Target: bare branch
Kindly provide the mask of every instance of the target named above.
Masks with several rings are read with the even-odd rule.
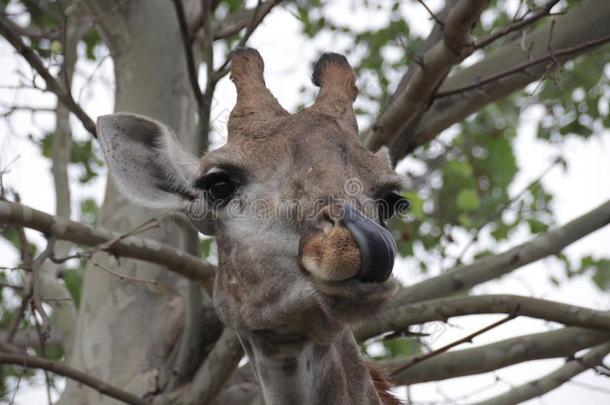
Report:
[[[391,301],[391,305],[407,304],[427,299],[443,297],[499,277],[528,264],[550,255],[558,253],[571,243],[601,228],[610,223],[610,200],[602,205],[562,226],[538,236],[531,240],[499,254],[482,258],[468,265],[459,266],[444,273],[411,286],[401,289]]]
[[[564,365],[547,375],[537,379],[515,387],[505,393],[490,399],[472,404],[473,405],[508,405],[519,404],[533,398],[541,396],[552,390],[557,388],[579,374],[602,363],[604,358],[610,351],[610,343],[605,343],[590,350],[581,357],[571,359]]]
[[[577,46],[565,49],[557,50],[553,50],[547,54],[532,60],[510,68],[463,86],[449,90],[437,93],[434,98],[442,98],[466,92],[486,85],[516,73],[525,71],[529,68],[548,61],[555,61],[559,58],[581,53],[589,49],[596,47],[605,43],[610,42],[610,35],[609,35],[590,41],[585,42]]]
[[[40,316],[42,320],[41,331],[41,346],[44,342],[50,335],[49,320],[45,310],[42,304],[42,299],[40,291],[40,277],[39,272],[42,265],[51,255],[54,249],[55,243],[55,236],[50,236],[47,241],[47,246],[36,258],[33,262],[31,270],[32,276],[32,289],[31,302],[32,312],[37,312]]]
[[[390,149],[395,159],[399,159],[409,153],[416,147],[427,142],[455,123],[459,122],[484,106],[506,96],[543,77],[548,71],[548,64],[540,62],[524,70],[525,64],[543,57],[548,61],[551,21],[556,21],[550,45],[554,54],[568,50],[562,57],[556,58],[561,63],[591,50],[590,46],[581,47],[584,43],[593,44],[597,41],[610,35],[610,26],[607,22],[610,17],[610,3],[605,0],[591,0],[570,10],[564,15],[555,17],[524,36],[521,41],[515,41],[506,44],[492,51],[483,60],[449,76],[439,89],[440,94],[478,82],[476,88],[446,97],[435,99],[418,121],[401,132],[394,134]],[[483,79],[492,77],[499,72],[505,73],[509,70],[516,70],[510,75],[500,76],[484,85],[479,82]],[[514,67],[518,66],[521,70],[512,69],[507,60]]]
[[[47,107],[42,107],[26,105],[3,105],[4,110],[0,114],[1,117],[7,117],[19,111],[23,111],[33,113],[51,113],[55,112],[55,109]]]
[[[183,404],[190,405],[209,403],[218,395],[237,366],[243,355],[243,350],[237,337],[231,329],[225,328],[221,336],[194,377],[188,391],[181,400]]]
[[[95,228],[73,221],[53,216],[20,204],[10,202],[0,201],[0,223],[15,226],[22,226],[38,230],[46,235],[53,235],[58,239],[88,246],[96,246],[112,241],[104,250],[112,255],[143,260],[165,266],[169,270],[194,280],[198,280],[208,285],[215,270],[214,266],[199,258],[182,252],[168,245],[153,240],[134,237],[124,238],[119,234],[105,229]]]
[[[203,101],[203,94],[199,85],[198,79],[197,68],[193,52],[191,39],[185,13],[184,7],[181,0],[172,0],[179,25],[182,38],[182,43],[184,48],[186,59],[186,63],[188,71],[189,79],[197,104],[200,105]]]
[[[486,217],[484,219],[480,226],[478,226],[457,257],[458,257],[458,264],[461,264],[464,256],[470,247],[478,240],[479,234],[486,225],[502,216],[506,209],[510,208],[514,203],[521,199],[524,194],[533,187],[541,182],[546,175],[558,164],[565,161],[562,156],[558,156],[535,178],[517,193],[513,196],[509,198],[509,200],[499,206],[491,213]]]
[[[487,3],[487,0],[461,0],[450,11],[443,28],[443,38],[423,56],[423,66],[417,67],[403,93],[397,95],[392,102],[378,118],[370,131],[364,135],[364,142],[369,149],[375,150],[385,144],[389,144],[394,134],[400,133],[425,111],[438,85],[446,76],[454,65],[463,59],[465,54],[469,54],[472,50],[464,50],[467,40],[468,33]]]
[[[107,383],[81,371],[71,368],[60,363],[54,362],[41,357],[31,356],[12,351],[8,352],[0,352],[0,364],[11,364],[17,366],[46,370],[79,382],[96,390],[102,394],[111,397],[124,403],[136,405],[146,405],[148,402],[116,387],[108,385]]]
[[[33,25],[26,27],[20,25],[13,22],[8,18],[4,21],[6,21],[10,28],[21,36],[27,37],[33,39],[49,39],[47,40],[59,39],[60,35],[60,31],[56,27],[46,30],[39,27]]]
[[[55,109],[56,113],[55,128],[52,139],[52,165],[51,169],[55,190],[55,204],[56,216],[71,219],[71,192],[68,171],[72,153],[72,129],[70,123],[70,111],[58,98]],[[46,267],[39,269],[38,273],[41,283],[41,294],[46,297],[55,297],[63,299],[52,301],[53,315],[51,321],[54,331],[59,331],[62,336],[62,343],[65,355],[65,361],[69,362],[73,346],[77,316],[76,304],[70,300],[71,295],[65,284],[58,276],[63,266],[50,262],[45,262]],[[66,89],[71,89],[73,75],[78,58],[77,49],[78,43],[89,26],[82,23],[85,11],[82,2],[75,2],[65,10],[63,17],[63,34],[61,39],[63,56],[61,68],[57,79],[64,84]],[[71,245],[68,241],[58,241],[51,256],[64,256],[69,253]],[[83,85],[82,90],[87,86]]]
[[[271,10],[275,6],[284,0],[269,0],[260,2],[260,6],[257,5],[255,8],[245,9],[239,12],[229,16],[214,26],[212,30],[213,34],[215,40],[226,38],[237,33],[250,25],[253,20],[255,26],[258,26],[263,19]]]
[[[250,37],[269,12],[271,11],[272,7],[264,7],[265,3],[259,0],[256,7],[251,20],[247,27],[246,31],[240,40],[236,48],[244,47]],[[229,72],[229,69],[228,65],[230,60],[230,56],[228,56],[224,63],[214,72],[213,77],[214,84],[217,82]],[[275,1],[276,4],[281,1]]]
[[[581,350],[606,342],[610,339],[610,334],[577,327],[567,327],[562,329],[516,337],[468,349],[446,352],[401,372],[394,377],[395,381],[401,385],[406,385],[446,379],[488,372],[519,363],[536,360],[571,356]],[[399,366],[410,359],[389,361],[385,365],[391,367]]]
[[[421,46],[411,58],[415,63],[410,66],[405,74],[401,79],[394,93],[391,97],[389,102],[392,103],[398,95],[403,93],[406,87],[410,82],[411,78],[416,70],[417,65],[420,65],[424,55],[442,39],[443,35],[443,24],[436,23],[431,32]],[[447,0],[443,9],[436,16],[436,22],[443,22],[447,17],[452,8],[457,4],[459,0]]]
[[[32,347],[37,350],[40,350],[40,343],[31,339],[31,337],[36,331],[31,327],[18,329],[17,333],[10,344],[11,345],[19,349],[18,351],[24,352],[28,347]],[[55,331],[45,343],[46,347],[58,350],[61,350],[65,337],[56,331]],[[6,350],[2,348],[3,341],[6,342],[6,332],[0,330],[0,350]]]
[[[577,326],[600,330],[610,333],[610,313],[572,305],[541,299],[512,295],[483,295],[479,296],[455,297],[432,300],[390,308],[380,314],[375,322],[371,322],[356,329],[355,333],[359,340],[364,340],[388,331],[405,331],[411,325],[420,324],[432,321],[445,321],[453,317],[480,314],[514,314],[556,322],[569,326]]]
[[[156,280],[152,280],[142,279],[121,274],[111,270],[105,266],[97,262],[95,259],[91,258],[90,261],[95,267],[113,276],[118,278],[123,281],[125,280],[134,282],[150,284],[157,286],[160,284]]]
[[[475,43],[473,48],[478,49],[483,48],[502,37],[503,37],[513,32],[521,30],[533,24],[542,18],[550,14],[551,10],[560,0],[550,0],[544,7],[540,8],[537,12],[526,18],[517,21],[504,27],[501,29],[493,33],[489,36]]]
[[[436,24],[440,25],[441,27],[444,26],[444,22],[428,7],[424,0],[417,0],[417,2],[423,6],[426,10],[430,16],[430,18],[434,20]]]
[[[33,288],[34,278],[32,272],[34,261],[32,249],[23,227],[19,227],[17,230],[19,241],[19,246],[21,261],[21,267],[27,272],[24,283],[24,292],[21,298],[21,302],[19,306],[15,311],[10,321],[6,338],[6,343],[10,344],[13,340],[23,319],[29,303],[33,294]],[[19,202],[20,198],[17,193],[15,197]]]
[[[495,328],[513,319],[518,315],[515,314],[511,314],[506,317],[480,329],[464,337],[439,348],[428,353],[411,357],[411,358],[391,371],[391,375],[396,375],[424,361],[428,360],[445,352],[446,352],[452,348],[465,343],[471,343],[474,338]]]
[[[91,133],[94,137],[97,137],[95,123],[72,97],[70,91],[49,72],[40,58],[33,50],[24,43],[19,34],[13,30],[5,17],[0,16],[0,33],[32,67],[45,80],[48,90],[55,94],[58,98],[81,122],[87,131]]]

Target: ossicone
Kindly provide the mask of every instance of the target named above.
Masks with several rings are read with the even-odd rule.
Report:
[[[356,75],[345,56],[335,53],[324,53],[315,65],[312,76],[312,80],[315,85],[321,87],[314,104],[311,109],[319,111],[335,117],[343,127],[355,133],[358,131],[357,124],[352,105],[357,96]]]
[[[252,137],[263,136],[273,120],[287,116],[288,112],[284,110],[266,86],[264,79],[264,62],[259,52],[251,48],[240,48],[231,53],[231,70],[230,77],[237,89],[237,102],[229,117],[229,136],[245,136]]]

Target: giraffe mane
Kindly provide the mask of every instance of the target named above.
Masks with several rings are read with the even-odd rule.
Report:
[[[366,364],[372,379],[375,388],[383,405],[400,405],[403,403],[389,391],[394,387],[392,383],[387,369],[384,368],[371,362],[366,362]]]

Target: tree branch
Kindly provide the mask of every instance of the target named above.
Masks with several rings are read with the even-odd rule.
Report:
[[[406,385],[446,379],[488,372],[519,363],[536,360],[570,356],[581,350],[606,342],[610,339],[610,334],[577,327],[567,327],[555,331],[539,333],[516,337],[469,349],[447,352],[432,358],[425,362],[416,365],[398,374],[394,378],[397,384]],[[387,361],[384,366],[395,367],[407,363],[410,359]]]
[[[271,10],[275,6],[284,0],[268,0],[266,1],[260,2],[260,6],[248,9],[244,9],[239,12],[229,16],[216,24],[212,29],[214,40],[217,40],[226,38],[237,33],[251,24],[258,26],[263,19]]]
[[[229,378],[235,370],[243,355],[243,349],[235,333],[230,328],[225,328],[221,336],[196,374],[186,394],[181,399],[181,404],[191,405],[200,404],[206,404],[212,401],[220,392]]]
[[[552,0],[535,13],[528,17],[512,23],[493,33],[487,37],[475,43],[473,48],[478,49],[483,48],[501,38],[513,32],[521,30],[526,27],[533,24],[542,18],[550,14],[551,10],[560,0]]]
[[[247,29],[246,31],[234,49],[244,47],[251,36],[262,21],[271,10],[273,6],[267,8],[263,7],[265,3],[259,0],[253,12],[251,22],[247,25]],[[229,68],[230,56],[228,56],[223,65],[213,72],[213,85],[215,86],[218,81],[227,74],[229,73]],[[282,1],[275,1],[275,5]]]
[[[461,0],[449,12],[443,27],[443,38],[424,55],[422,65],[417,67],[403,93],[397,95],[392,102],[378,118],[370,131],[364,135],[364,142],[369,149],[376,150],[382,145],[389,144],[394,134],[400,133],[425,111],[438,85],[446,76],[454,65],[463,59],[465,55],[471,53],[472,49],[464,50],[467,40],[467,36],[472,26],[478,19],[488,0]]]
[[[562,226],[547,232],[502,253],[482,258],[468,265],[459,266],[440,275],[402,289],[391,299],[390,306],[410,303],[442,297],[461,291],[490,280],[497,278],[523,266],[550,255],[558,253],[571,243],[605,226],[610,223],[610,200],[602,205]]]
[[[414,62],[408,68],[407,72],[403,76],[397,87],[395,92],[391,96],[389,103],[393,103],[398,95],[402,94],[409,83],[416,70],[417,65],[422,64],[423,56],[443,38],[443,26],[439,22],[445,21],[452,8],[457,4],[459,0],[447,0],[443,9],[437,15],[435,21],[436,23],[431,32],[421,46],[411,58]]]
[[[71,193],[68,172],[72,149],[72,130],[70,124],[70,110],[57,98],[55,110],[55,128],[52,139],[52,165],[51,169],[55,190],[55,212],[58,217],[69,219],[71,215]],[[88,27],[80,21],[84,18],[84,10],[81,2],[77,2],[66,10],[66,14],[63,18],[64,29],[61,37],[63,56],[61,68],[57,78],[68,89],[72,88],[72,79],[75,67],[78,59],[77,48],[79,42]],[[63,337],[62,342],[65,355],[65,361],[68,363],[74,339],[77,314],[75,303],[71,301],[56,301],[49,304],[53,307],[53,315],[51,321],[54,333],[59,330]],[[71,296],[65,284],[58,276],[63,266],[45,261],[38,272],[41,284],[41,294],[45,297],[67,298]],[[69,252],[71,243],[64,241],[59,241],[54,245],[53,255],[66,256]]]
[[[476,89],[516,73],[525,71],[529,68],[548,61],[553,61],[557,59],[580,53],[586,50],[596,47],[605,43],[610,42],[610,35],[605,36],[591,41],[586,42],[574,47],[564,49],[557,51],[553,50],[547,54],[540,57],[494,74],[486,78],[479,79],[472,83],[446,91],[438,92],[434,97],[438,99],[466,92],[471,90]]]
[[[11,364],[17,366],[46,370],[79,382],[94,389],[103,394],[128,404],[139,405],[147,405],[148,402],[116,387],[108,385],[107,383],[88,374],[56,362],[51,361],[44,358],[22,354],[11,351],[12,352],[0,352],[0,364]]]
[[[490,399],[472,404],[473,405],[508,405],[519,404],[533,398],[541,396],[552,390],[557,388],[579,374],[602,363],[604,358],[610,351],[610,343],[605,343],[590,350],[581,357],[569,360],[566,364],[545,376],[515,387],[505,393]]]
[[[38,230],[46,235],[53,235],[58,239],[70,241],[79,244],[89,246],[98,246],[105,243],[101,250],[116,256],[138,259],[158,264],[168,268],[169,270],[188,278],[201,281],[208,285],[216,267],[203,260],[191,255],[186,254],[168,245],[153,240],[134,237],[125,238],[114,232],[100,228],[95,228],[73,221],[53,216],[20,204],[0,200],[0,223],[15,226],[22,226]]]
[[[541,299],[512,295],[482,295],[480,296],[455,297],[432,300],[390,308],[377,316],[377,320],[364,325],[356,329],[355,334],[359,340],[367,339],[388,331],[406,331],[410,325],[420,324],[432,321],[445,321],[453,317],[480,314],[515,314],[559,323],[569,326],[577,326],[605,331],[610,333],[610,313],[572,305]]]
[[[448,351],[452,348],[465,343],[472,343],[474,338],[491,330],[513,319],[518,315],[515,314],[511,314],[506,317],[482,328],[466,336],[425,354],[414,356],[402,364],[391,371],[391,375],[396,375],[422,362],[430,359]]]
[[[33,50],[24,43],[19,34],[12,29],[10,24],[5,17],[0,16],[0,33],[45,81],[48,90],[55,94],[58,98],[81,122],[87,131],[97,138],[96,127],[94,122],[73,98],[69,89],[67,89],[47,70],[39,56]]]
[[[473,83],[479,83],[475,88],[435,100],[417,122],[400,133],[393,134],[390,148],[394,158],[399,159],[411,152],[414,148],[427,142],[455,123],[460,122],[470,114],[480,110],[483,106],[505,97],[513,92],[521,89],[530,83],[548,76],[548,66],[543,63],[537,63],[523,70],[525,64],[550,54],[549,49],[555,54],[571,50],[553,61],[562,63],[590,50],[591,46],[579,47],[585,44],[600,44],[595,42],[610,35],[610,26],[607,22],[610,17],[610,2],[603,0],[591,0],[569,10],[566,14],[553,18],[522,38],[495,49],[482,60],[448,77],[439,89],[439,93],[445,93]],[[483,84],[479,82],[482,78],[490,78],[498,72],[507,72],[515,70],[507,76],[499,76],[493,81]],[[510,68],[511,65],[522,70]],[[550,29],[554,25],[552,36]]]
[[[193,53],[192,44],[183,4],[182,5],[182,0],[172,0],[179,25],[186,58],[186,62],[189,78],[196,102],[200,107],[203,100],[203,94],[199,85],[198,79],[197,66]],[[209,24],[209,20],[204,22]]]

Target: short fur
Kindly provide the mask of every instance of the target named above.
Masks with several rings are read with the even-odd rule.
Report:
[[[316,102],[305,110],[292,114],[283,109],[265,85],[263,59],[254,49],[241,49],[233,54],[231,76],[237,90],[237,102],[230,116],[228,144],[204,155],[195,166],[178,146],[169,128],[155,121],[130,114],[116,114],[98,119],[98,131],[110,171],[124,194],[144,205],[186,211],[195,228],[215,235],[218,248],[219,266],[214,285],[214,305],[223,322],[236,332],[250,360],[268,405],[293,403],[313,405],[332,404],[370,405],[398,403],[388,394],[389,383],[380,371],[368,367],[351,332],[350,324],[374,316],[394,290],[394,280],[366,283],[356,279],[361,263],[361,253],[353,236],[342,221],[329,219],[325,212],[335,205],[348,204],[358,210],[385,190],[400,187],[402,180],[393,170],[385,154],[375,155],[360,144],[352,104],[356,96],[356,75],[343,56],[326,53],[316,66],[312,80],[321,87]],[[227,205],[209,204],[204,190],[197,188],[208,183],[200,178],[220,172],[234,180],[237,186]],[[375,221],[375,213],[361,212],[366,220]]]

